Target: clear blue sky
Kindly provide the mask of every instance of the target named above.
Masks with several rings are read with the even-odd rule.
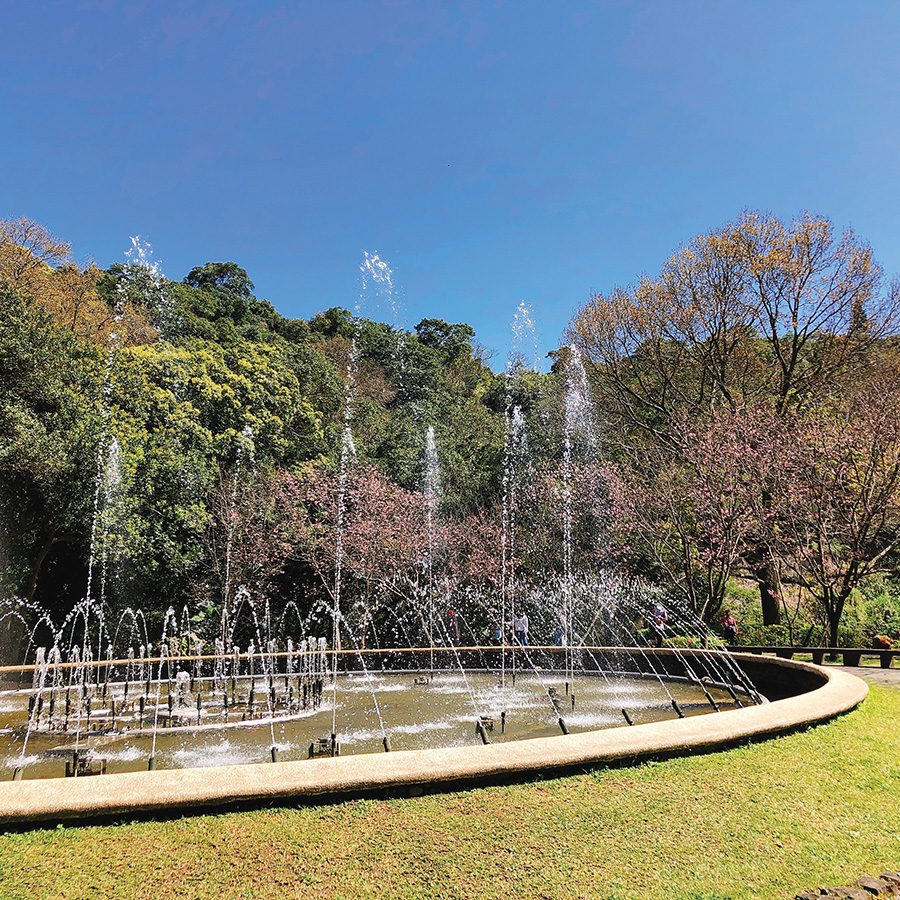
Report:
[[[37,218],[104,266],[121,259],[131,233],[150,239],[167,275],[177,279],[202,261],[235,260],[248,270],[258,290],[286,315],[308,316],[330,305],[354,306],[362,249],[377,250],[393,264],[407,325],[429,315],[471,323],[502,365],[515,305],[523,298],[533,304],[543,350],[555,346],[573,310],[591,294],[654,271],[679,244],[751,207],[790,216],[805,208],[825,213],[870,241],[888,273],[900,274],[900,8],[897,2],[668,2],[351,3],[167,2],[6,3],[0,75],[0,216],[25,214]]]

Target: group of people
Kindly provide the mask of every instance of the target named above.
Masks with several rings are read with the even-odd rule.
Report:
[[[517,611],[514,615],[512,621],[506,624],[511,626],[515,642],[522,646],[528,646],[529,624],[529,620],[527,615],[522,611]],[[500,625],[495,627],[492,635],[495,642],[501,643],[503,639],[503,633]]]
[[[646,620],[654,645],[661,648],[667,635],[669,620],[669,615],[662,603],[656,603]],[[529,622],[527,614],[520,610],[515,613],[510,623],[515,643],[526,647],[529,642]],[[738,623],[730,609],[726,609],[720,618],[720,624],[725,642],[731,644],[735,643],[738,633]],[[452,641],[458,644],[460,640],[460,630],[458,612],[453,608],[448,609],[449,631]],[[561,625],[555,631],[553,637],[554,644],[561,647],[565,642],[565,633]],[[502,642],[503,637],[500,625],[494,630],[493,637],[496,642]]]
[[[529,623],[528,616],[522,611],[517,611],[512,619],[511,624],[515,642],[522,646],[528,646]],[[447,612],[449,636],[454,644],[460,644],[460,626],[458,613],[452,606]],[[503,639],[499,626],[494,633],[494,638],[498,643]]]
[[[667,635],[669,616],[664,606],[660,603],[656,603],[647,620],[648,626],[655,646],[662,647],[663,642]],[[738,633],[738,623],[730,609],[725,609],[720,618],[720,624],[725,641],[729,644],[735,644]]]

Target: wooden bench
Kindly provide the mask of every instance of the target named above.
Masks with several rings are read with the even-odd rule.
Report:
[[[894,657],[900,657],[900,650],[896,649],[854,648],[830,647],[805,647],[789,646],[729,645],[728,650],[735,652],[751,653],[756,655],[773,654],[779,658],[792,659],[795,654],[811,654],[813,662],[818,665],[823,664],[825,656],[840,656],[844,666],[859,666],[863,657],[878,657],[881,668],[890,668]]]

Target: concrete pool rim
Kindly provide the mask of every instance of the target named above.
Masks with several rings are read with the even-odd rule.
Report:
[[[231,807],[319,803],[363,796],[406,795],[557,776],[587,769],[719,749],[746,741],[763,739],[820,723],[853,709],[867,697],[867,683],[841,670],[796,661],[745,654],[730,654],[755,679],[789,688],[797,684],[798,692],[761,705],[651,723],[475,746],[409,750],[273,763],[257,763],[186,769],[167,769],[77,778],[47,778],[0,782],[0,826],[20,826],[34,823],[196,813]],[[672,659],[671,651],[651,651],[656,660]],[[624,648],[618,652],[645,655],[650,651]],[[688,658],[708,651],[679,651]]]

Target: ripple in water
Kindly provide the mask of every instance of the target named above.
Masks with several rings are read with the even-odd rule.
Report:
[[[12,769],[19,766],[23,768],[29,767],[43,761],[44,758],[39,754],[32,754],[24,757],[14,756],[10,756],[3,760],[2,767],[4,767]]]
[[[456,723],[452,721],[437,721],[418,724],[394,726],[387,729],[388,735],[403,734],[417,734],[429,731],[436,731],[454,728]],[[383,733],[379,730],[357,730],[339,735],[341,743],[352,744],[375,740],[381,740]]]
[[[620,717],[615,716],[608,713],[598,712],[571,712],[565,714],[565,720],[568,725],[578,727],[583,727],[587,728],[611,725],[616,725],[620,723]]]
[[[116,751],[97,751],[97,755],[105,758],[109,761],[118,762],[131,762],[147,757],[147,752],[137,745],[133,745]]]
[[[379,693],[386,692],[397,692],[409,690],[410,684],[397,681],[393,682],[384,681],[374,678],[368,682],[364,677],[339,687],[339,692],[349,692],[351,693],[362,692],[370,693],[373,689]]]
[[[222,739],[218,744],[195,748],[184,748],[173,751],[171,755],[171,762],[173,767],[181,768],[192,767],[206,767],[232,765],[260,761],[260,751],[245,747],[235,747],[226,739]]]

